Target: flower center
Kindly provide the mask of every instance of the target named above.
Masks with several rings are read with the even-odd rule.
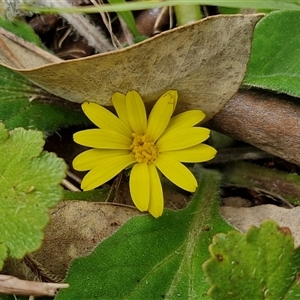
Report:
[[[137,162],[140,163],[146,163],[150,164],[151,163],[157,158],[157,154],[158,154],[157,148],[152,140],[145,135],[139,135],[135,133],[132,134],[133,137],[133,141],[130,147],[131,150],[134,155]]]

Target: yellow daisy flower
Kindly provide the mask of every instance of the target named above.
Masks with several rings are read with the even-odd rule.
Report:
[[[134,90],[124,94],[117,92],[112,95],[112,102],[117,113],[118,117],[100,105],[92,102],[83,102],[82,108],[87,117],[100,129],[90,129],[81,131],[74,134],[74,141],[79,144],[93,148],[78,155],[73,162],[74,169],[81,171],[90,170],[83,179],[81,186],[83,190],[91,190],[103,184],[112,178],[125,168],[132,167],[129,182],[131,196],[134,203],[140,211],[148,211],[156,218],[162,215],[164,204],[163,193],[158,170],[176,185],[187,191],[194,192],[197,187],[197,182],[193,174],[180,162],[191,163],[208,161],[216,155],[216,149],[201,143],[207,139],[210,133],[209,129],[193,126],[200,122],[206,116],[201,110],[191,110],[172,117],[177,103],[178,94],[176,90],[171,90],[162,95],[156,103],[147,119],[144,103],[140,95]]]

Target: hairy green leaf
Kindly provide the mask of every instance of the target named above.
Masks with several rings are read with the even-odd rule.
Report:
[[[232,228],[220,217],[218,209],[218,191],[220,179],[218,174],[211,171],[203,170],[199,179],[199,187],[192,202],[186,209],[175,212],[166,210],[161,218],[155,219],[150,216],[135,217],[129,221],[116,233],[99,245],[91,255],[75,260],[70,269],[66,281],[70,284],[70,288],[59,293],[57,300],[76,299],[175,299],[179,297],[183,299],[208,299],[207,295],[208,285],[205,281],[201,265],[209,256],[208,247],[214,234],[218,232],[227,232]]]
[[[0,151],[1,155],[0,166],[0,218],[2,222],[0,229],[0,249],[7,249],[8,255],[14,258],[22,258],[27,252],[31,252],[39,248],[42,242],[43,234],[43,229],[49,220],[49,209],[53,207],[62,199],[63,193],[62,188],[59,184],[65,175],[66,170],[66,166],[63,160],[57,157],[54,153],[42,152],[44,142],[42,132],[18,128],[9,133],[5,128],[3,123],[0,123]]]
[[[69,103],[67,105],[61,100],[36,86],[26,79],[10,70],[4,67],[0,66],[0,78],[1,82],[0,89],[0,120],[5,124],[8,129],[12,129],[18,127],[23,127],[29,129],[36,129],[41,130],[49,134],[60,128],[72,125],[84,124],[89,122],[85,116],[81,111],[79,106],[77,107]]]
[[[300,85],[299,87],[300,73],[299,67],[300,61],[299,51],[300,45],[300,35],[299,31],[300,21],[300,11],[281,11],[271,13],[265,17],[258,23],[254,32],[252,50],[248,67],[244,81],[246,85],[262,88],[299,97],[300,95]]]
[[[236,231],[229,232],[228,234],[218,234],[213,238],[213,242],[210,247],[211,257],[203,266],[209,282],[211,286],[209,293],[212,299],[220,300],[221,299],[251,300],[266,299],[270,300],[285,299],[283,300],[291,299],[295,300],[300,299],[300,288],[297,277],[297,272],[299,271],[300,255],[299,248],[294,251],[294,240],[288,230],[281,228],[273,221],[267,221],[258,228],[253,226],[245,235]]]

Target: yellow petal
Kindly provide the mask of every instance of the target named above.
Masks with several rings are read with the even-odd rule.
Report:
[[[140,95],[134,90],[132,91],[127,92],[126,97],[126,104],[129,122],[133,131],[134,132],[138,134],[145,134],[147,125],[147,119],[145,107],[144,103]]]
[[[170,131],[175,130],[186,128],[194,126],[200,122],[205,118],[205,115],[203,111],[199,110],[190,110],[177,115],[171,118],[171,119],[165,131],[165,133]]]
[[[159,99],[158,101],[162,98],[164,98],[166,96],[171,95],[171,99],[169,99],[169,104],[173,106],[173,111],[174,113],[177,104],[178,96],[178,91],[176,90],[169,90],[163,94]]]
[[[196,145],[204,141],[209,137],[210,131],[209,129],[200,127],[194,127],[190,128],[186,128],[172,131],[162,135],[156,144],[157,147],[160,153],[167,151],[178,150],[188,148]]]
[[[120,119],[108,110],[100,105],[96,103],[90,102],[85,102],[82,104],[82,108],[87,117],[97,126],[102,129],[106,129],[110,130],[115,131],[128,136],[131,137],[132,132],[131,131]]]
[[[188,191],[193,192],[195,191],[198,185],[196,180],[193,174],[182,164],[176,160],[172,158],[165,155],[159,155],[157,159],[153,162],[161,172],[172,182],[176,185],[183,189]]]
[[[150,182],[150,197],[148,210],[150,214],[156,218],[160,217],[161,216],[163,212],[164,204],[163,192],[161,182],[155,165],[153,164],[148,165],[148,166]]]
[[[95,188],[103,184],[112,178],[125,168],[135,162],[134,155],[121,155],[123,156],[118,156],[105,159],[100,162],[98,166],[94,168],[89,172],[85,176],[82,181],[81,186],[82,190],[90,190]]]
[[[97,166],[101,160],[113,157],[129,154],[129,150],[119,150],[95,149],[91,149],[81,153],[77,156],[74,159],[72,163],[75,170],[81,171],[85,171],[90,170]]]
[[[136,207],[141,211],[147,211],[149,205],[150,187],[149,174],[148,167],[147,163],[138,163],[133,166],[133,167],[130,174],[129,186],[132,199]]]
[[[177,103],[177,91],[171,90],[161,96],[154,106],[149,116],[148,121],[148,125],[146,135],[151,138],[153,142],[156,142],[158,138],[159,138],[166,128],[169,122]]]
[[[77,132],[73,135],[73,138],[76,143],[89,147],[104,149],[129,149],[132,142],[132,139],[124,135],[117,132],[104,129],[90,129]]]
[[[210,160],[215,157],[215,156],[217,152],[214,148],[208,145],[204,144],[201,144],[188,148],[180,150],[162,152],[164,153],[162,154],[182,162],[191,163],[204,162]]]
[[[119,118],[122,122],[123,121],[126,126],[132,130],[132,129],[129,122],[126,104],[126,96],[123,94],[119,92],[117,92],[113,94],[112,98],[112,102]]]

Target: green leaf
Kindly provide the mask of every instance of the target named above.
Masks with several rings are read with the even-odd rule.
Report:
[[[232,228],[220,216],[218,208],[218,198],[220,179],[219,173],[206,170],[201,170],[201,175],[197,175],[199,179],[199,186],[192,201],[186,209],[176,212],[165,210],[163,216],[157,219],[150,216],[135,217],[129,221],[113,235],[100,244],[91,255],[73,261],[66,280],[70,284],[70,288],[59,293],[55,300],[80,299],[178,299],[208,299],[207,295],[208,285],[205,281],[201,265],[209,257],[208,248],[212,238],[217,232],[227,232]]]
[[[78,106],[75,110],[73,105],[69,102],[66,106],[65,101],[50,94],[36,86],[26,79],[10,70],[4,67],[0,66],[0,78],[1,82],[0,89],[0,120],[5,124],[8,129],[12,129],[18,127],[23,127],[29,129],[36,129],[41,130],[49,134],[60,128],[72,125],[84,124],[89,122]]]
[[[0,271],[3,267],[3,263],[4,261],[7,257],[7,249],[5,245],[1,244],[0,245]]]
[[[36,129],[44,131],[48,135],[63,127],[82,124],[90,122],[82,112],[79,106],[77,107],[63,100],[53,95],[38,87],[25,78],[7,68],[0,66],[0,121],[4,123],[9,130],[18,127],[23,127],[29,129]],[[30,26],[17,20],[12,22],[4,18],[0,18],[0,26],[11,32],[36,45],[43,48],[43,45],[38,37],[34,32]]]
[[[282,172],[274,169],[270,169],[266,168],[256,165],[244,162],[239,162],[227,165],[223,172],[223,182],[245,187],[251,189],[258,189],[265,192],[272,194],[276,197],[276,196],[280,196],[295,205],[300,205],[300,176],[296,174]]]
[[[265,17],[258,23],[254,32],[253,42],[251,55],[244,83],[251,86],[262,88],[295,96],[300,96],[300,88],[299,84],[300,76],[300,71],[299,67],[300,61],[299,51],[300,45],[300,35],[299,31],[300,23],[300,11],[282,11],[280,12],[272,12]]]
[[[55,206],[62,198],[63,192],[60,183],[64,177],[66,172],[66,165],[63,160],[57,157],[54,153],[42,152],[44,142],[42,132],[31,130],[27,131],[22,128],[18,128],[10,133],[5,129],[3,123],[0,123],[0,151],[1,155],[0,166],[0,217],[2,224],[0,228],[0,241],[1,249],[6,248],[9,256],[16,258],[22,258],[27,252],[31,252],[38,249],[42,243],[43,233],[43,229],[49,220],[49,209]]]
[[[29,41],[35,45],[39,47],[44,48],[44,46],[39,37],[37,36],[32,28],[24,22],[16,20],[11,21],[3,17],[0,17],[0,27],[1,27],[11,32],[27,41]]]
[[[124,21],[134,37],[135,38],[137,38],[141,36],[136,26],[135,20],[131,11],[124,11],[122,12],[118,12],[118,14]],[[126,3],[126,1],[124,0],[108,0],[108,1],[110,4],[115,3]]]
[[[294,241],[292,236],[285,230],[281,228],[273,221],[266,221],[258,228],[253,226],[245,235],[236,231],[229,232],[228,234],[218,234],[214,237],[213,242],[210,248],[211,257],[208,261],[204,263],[204,269],[211,286],[209,293],[212,299],[217,299],[256,300],[261,299],[276,300],[280,299],[284,300],[291,299],[295,300],[300,299],[300,289],[297,280],[297,272],[299,271],[300,255],[299,249],[294,250]]]

